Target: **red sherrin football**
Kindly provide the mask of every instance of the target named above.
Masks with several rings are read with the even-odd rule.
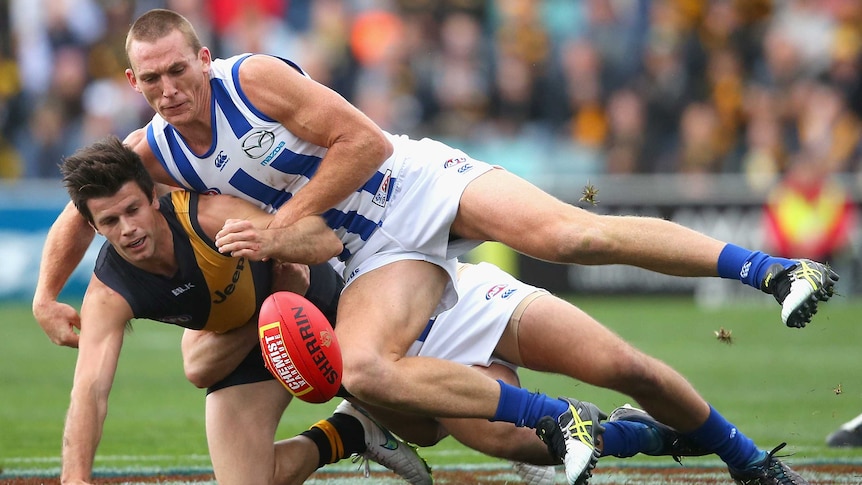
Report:
[[[334,397],[340,387],[342,370],[342,357],[336,336],[329,322],[319,309],[302,296],[291,292],[282,291],[271,294],[263,303],[259,315],[259,341],[266,367],[285,387],[293,395],[307,402],[324,403]]]

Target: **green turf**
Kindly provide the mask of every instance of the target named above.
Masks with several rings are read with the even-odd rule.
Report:
[[[862,375],[859,371],[859,344],[862,340],[862,301],[839,297],[823,307],[810,327],[800,330],[783,327],[775,304],[728,306],[713,310],[698,309],[688,298],[580,298],[575,302],[644,351],[662,359],[681,371],[715,407],[764,448],[787,440],[798,459],[854,459],[859,450],[834,450],[824,446],[825,434],[862,411]],[[181,371],[178,328],[140,320],[127,338],[113,390],[97,466],[110,466],[126,457],[133,457],[142,467],[208,466],[203,416],[204,393],[186,382]],[[75,362],[75,350],[54,346],[36,325],[26,304],[0,304],[0,355],[5,365],[0,377],[0,465],[4,470],[54,468],[59,464],[61,436]],[[623,396],[558,377],[523,372],[523,385],[550,393],[594,401],[608,411],[627,400]],[[330,412],[336,402],[314,406],[296,401],[289,407],[278,436],[289,437]],[[448,440],[423,453],[433,465],[491,461]],[[721,344],[712,333],[722,327],[732,331],[733,345]]]

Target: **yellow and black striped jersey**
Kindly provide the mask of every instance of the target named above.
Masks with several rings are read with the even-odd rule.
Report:
[[[176,274],[168,278],[145,271],[124,260],[108,242],[103,245],[95,266],[95,274],[101,281],[124,297],[132,308],[135,317],[155,320],[197,330],[224,332],[243,325],[253,317],[262,302],[270,292],[271,268],[269,263],[249,261],[245,258],[235,258],[219,253],[210,237],[205,234],[198,223],[197,212],[198,195],[192,192],[175,191],[160,198],[160,211],[165,217],[171,230],[178,267]]]

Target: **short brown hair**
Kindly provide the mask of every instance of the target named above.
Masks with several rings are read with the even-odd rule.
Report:
[[[197,53],[202,49],[202,44],[192,24],[183,16],[173,11],[165,9],[152,9],[139,17],[132,25],[127,35],[125,47],[127,56],[132,42],[137,41],[152,43],[168,35],[176,30],[182,33],[188,45]]]
[[[89,199],[114,196],[127,182],[135,182],[152,202],[154,195],[154,181],[145,168],[139,155],[123,143],[115,136],[109,136],[101,140],[78,150],[72,155],[64,159],[60,168],[63,176],[63,182],[75,207],[88,222],[93,223],[93,216],[86,204]]]

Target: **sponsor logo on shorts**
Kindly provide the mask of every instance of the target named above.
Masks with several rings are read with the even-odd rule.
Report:
[[[457,171],[460,175],[472,169],[473,165],[467,161],[466,157],[460,157],[448,160],[444,164],[444,169],[448,169],[453,167],[457,167]]]
[[[221,191],[217,188],[210,188],[202,192],[202,194],[207,195],[216,195],[221,194]]]
[[[487,291],[485,296],[486,300],[489,300],[500,294],[504,292],[508,285],[504,284],[499,284],[493,286]]]
[[[192,321],[192,315],[182,315],[163,317],[158,319],[159,321],[171,324],[182,326]]]
[[[458,157],[460,158],[456,158],[448,160],[444,163],[444,168],[448,168],[461,164],[466,163],[466,158],[464,157]]]

